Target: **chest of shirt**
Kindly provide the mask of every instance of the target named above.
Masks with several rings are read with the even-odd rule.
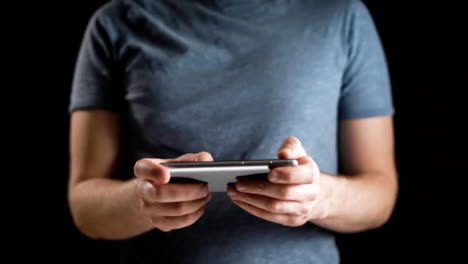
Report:
[[[344,64],[344,56],[335,35],[323,30],[324,26],[309,25],[300,20],[276,20],[266,25],[247,25],[241,21],[221,23],[195,23],[189,28],[154,23],[145,37],[132,32],[120,50],[124,72],[125,96],[133,125],[139,129],[144,128],[148,135],[139,136],[148,138],[147,143],[152,145],[171,144],[171,148],[187,151],[210,150],[228,158],[238,158],[237,153],[257,153],[270,156],[276,152],[277,144],[287,136],[301,135],[306,131],[315,130],[317,140],[322,133],[333,137]],[[232,147],[232,156],[224,150]],[[267,137],[269,142],[259,143]],[[311,143],[315,137],[310,137]]]
[[[280,109],[287,115],[302,110],[311,110],[312,105],[327,111],[336,106],[340,91],[344,60],[333,41],[308,32],[304,29],[285,32],[260,32],[256,37],[249,31],[243,34],[237,30],[234,35],[243,35],[237,37],[230,43],[213,41],[213,37],[205,41],[194,39],[185,42],[182,50],[175,52],[170,48],[155,42],[144,45],[130,42],[127,48],[134,45],[135,55],[125,64],[125,77],[126,99],[131,107],[144,107],[162,114],[177,111],[182,111],[207,115],[233,111],[246,114],[263,109]],[[218,33],[223,35],[228,33]]]

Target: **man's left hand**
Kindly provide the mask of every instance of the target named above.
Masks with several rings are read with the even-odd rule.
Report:
[[[240,207],[251,214],[266,220],[288,226],[300,226],[311,220],[327,218],[328,212],[328,208],[326,199],[320,189],[320,171],[317,165],[313,160],[306,152],[298,139],[294,137],[289,137],[284,141],[277,154],[280,159],[294,159],[298,160],[298,166],[292,166],[278,167],[271,170],[268,175],[268,179],[262,180],[245,177],[239,177],[236,183],[228,185],[227,192],[233,202]]]

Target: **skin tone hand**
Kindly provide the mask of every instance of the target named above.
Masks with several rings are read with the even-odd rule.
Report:
[[[176,159],[169,160],[159,159],[143,159],[138,161],[135,166],[134,172],[138,179],[137,188],[138,195],[141,199],[141,212],[151,223],[155,227],[166,232],[175,229],[186,227],[196,222],[202,215],[204,211],[204,205],[210,200],[211,196],[208,191],[206,183],[168,183],[170,179],[170,175],[167,168],[159,164],[163,162],[178,162],[201,161],[213,161],[212,155],[204,151],[197,154],[186,154]]]
[[[328,216],[327,203],[320,190],[320,172],[318,166],[310,156],[309,157],[298,139],[294,137],[289,137],[284,142],[276,155],[281,159],[295,159],[299,161],[299,166],[293,166],[279,167],[272,169],[268,175],[268,179],[262,180],[245,177],[239,177],[236,183],[228,185],[227,192],[233,202],[240,207],[251,214],[266,220],[287,226],[300,226],[311,220],[324,218]]]

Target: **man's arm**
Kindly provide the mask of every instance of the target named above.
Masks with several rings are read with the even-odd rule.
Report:
[[[309,221],[326,228],[339,232],[357,232],[362,231],[380,226],[386,222],[391,214],[395,203],[397,190],[397,175],[394,162],[392,117],[376,117],[371,118],[342,121],[340,125],[340,151],[344,176],[335,176],[320,172],[318,166],[306,152],[297,138],[291,137],[285,140],[278,153],[278,158],[295,159],[299,160],[299,166],[275,168],[269,173],[267,181],[239,179],[235,185],[229,186],[227,191],[234,203],[250,213],[266,220],[290,226],[299,226]]]
[[[71,123],[71,165],[69,187],[69,202],[73,218],[80,231],[91,238],[108,239],[123,239],[135,236],[154,228],[164,231],[180,228],[190,225],[200,218],[203,213],[203,206],[209,201],[210,197],[206,184],[201,183],[185,184],[168,184],[170,177],[168,170],[158,163],[176,161],[213,161],[210,153],[186,154],[174,160],[152,159],[142,159],[135,164],[135,178],[127,181],[112,179],[117,163],[120,149],[119,120],[118,115],[109,111],[95,110],[82,110],[73,112]]]
[[[90,237],[116,239],[130,237],[152,229],[152,223],[140,213],[140,201],[136,191],[137,180],[122,181],[111,178],[116,166],[120,148],[119,119],[118,114],[106,111],[93,110],[91,111],[77,111],[72,114],[71,121],[70,147],[71,151],[69,190],[69,201],[71,210],[75,223],[82,233]]]
[[[390,217],[396,200],[398,187],[394,156],[393,122],[390,116],[340,121],[340,154],[342,169],[345,176],[334,176],[322,173],[321,178],[321,188],[325,199],[330,203],[327,217],[323,219],[312,220],[315,224],[340,232],[355,232],[378,227],[384,224]]]

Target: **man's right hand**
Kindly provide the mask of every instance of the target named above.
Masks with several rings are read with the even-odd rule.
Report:
[[[175,229],[179,229],[193,224],[201,217],[204,211],[204,205],[210,200],[211,196],[208,190],[206,183],[169,183],[170,175],[168,168],[159,164],[163,162],[181,162],[204,161],[213,161],[211,154],[206,152],[201,152],[197,154],[186,154],[175,159],[142,159],[136,162],[134,170],[135,175],[138,179],[137,188],[137,192],[141,200],[141,213],[150,220],[154,227],[166,232]]]

